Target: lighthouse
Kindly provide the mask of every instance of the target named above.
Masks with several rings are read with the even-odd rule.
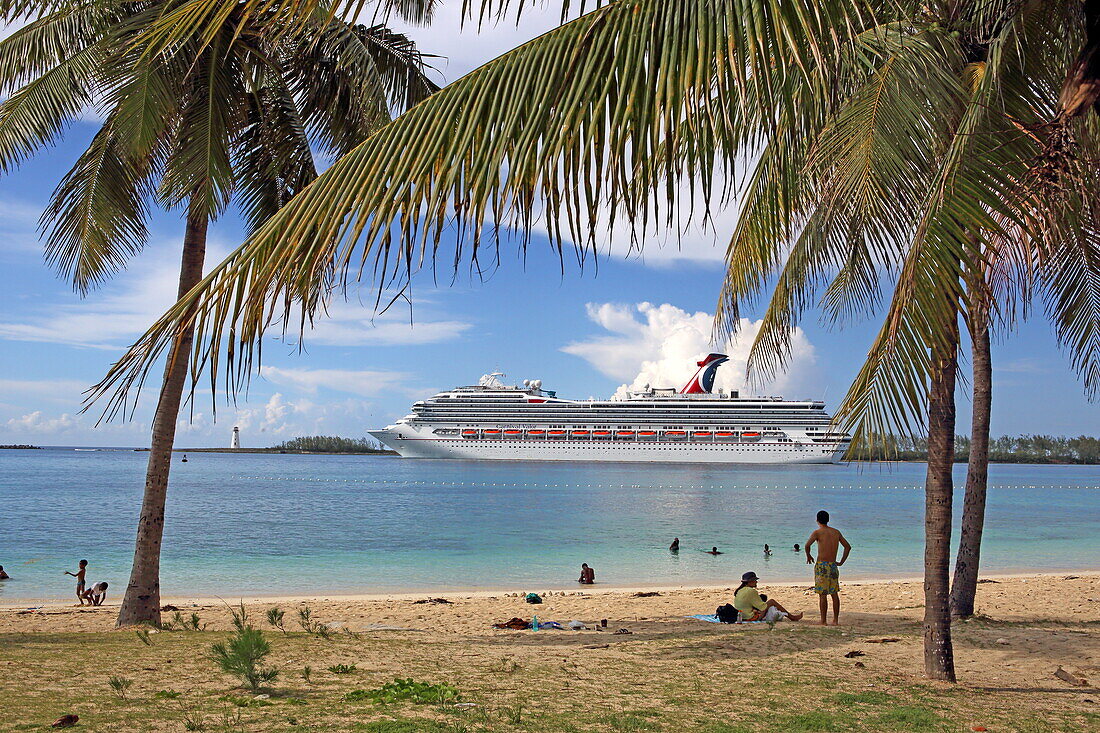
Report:
[[[232,432],[231,449],[237,450],[240,449],[240,442],[239,427],[235,426]]]

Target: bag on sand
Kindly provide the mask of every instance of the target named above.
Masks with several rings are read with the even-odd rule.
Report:
[[[528,593],[525,597],[526,602],[530,604],[540,604],[544,601],[537,593]]]
[[[717,608],[715,614],[720,623],[737,623],[738,619],[738,612],[733,605],[727,603]]]

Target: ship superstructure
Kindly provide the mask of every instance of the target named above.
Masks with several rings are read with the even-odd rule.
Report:
[[[724,463],[829,463],[839,461],[847,448],[850,436],[835,430],[821,400],[790,401],[777,397],[741,397],[737,392],[712,394],[716,369],[728,359],[724,354],[711,354],[698,363],[699,370],[681,390],[648,387],[617,400],[571,400],[558,397],[555,392],[543,389],[541,380],[526,380],[520,385],[505,385],[499,372],[484,376],[477,385],[456,388],[415,403],[410,414],[384,429],[370,433],[403,457],[520,460],[703,462]]]

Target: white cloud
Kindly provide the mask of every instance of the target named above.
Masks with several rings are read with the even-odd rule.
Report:
[[[242,446],[269,446],[278,439],[319,434],[363,435],[372,421],[369,402],[353,399],[321,404],[305,398],[289,399],[276,391],[263,406],[237,409],[231,426],[240,427]],[[228,442],[229,434],[228,429],[225,436]]]
[[[561,350],[584,359],[605,375],[624,382],[616,394],[649,386],[682,388],[697,369],[696,362],[712,350],[726,354],[731,358],[718,372],[714,389],[737,390],[747,394],[753,390],[746,390],[746,366],[749,350],[761,323],[742,319],[737,333],[725,343],[715,344],[712,339],[713,315],[705,312],[690,313],[670,304],[641,303],[636,305],[605,303],[587,305],[589,318],[611,333],[567,345]],[[817,388],[812,368],[815,361],[814,347],[799,328],[793,336],[791,357],[788,370],[764,386],[771,393],[784,393],[793,398],[811,396]]]
[[[79,423],[77,419],[66,413],[54,418],[47,417],[40,411],[34,411],[17,418],[9,419],[6,424],[8,430],[34,434],[56,434],[68,432],[77,427]]]
[[[284,368],[264,366],[259,370],[263,378],[277,385],[295,388],[313,396],[321,388],[368,397],[389,391],[400,385],[407,379],[408,375],[398,372],[359,370]]]
[[[70,292],[57,302],[30,311],[19,321],[0,322],[0,338],[16,341],[41,342],[102,349],[116,349],[132,342],[151,325],[175,302],[179,276],[179,247],[164,242],[151,245],[134,261],[129,269],[83,299]],[[220,262],[227,249],[219,243],[213,242],[208,245],[207,269]]]

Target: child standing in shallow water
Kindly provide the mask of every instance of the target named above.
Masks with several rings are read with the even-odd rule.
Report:
[[[86,574],[88,562],[86,559],[81,559],[78,565],[78,571],[75,573],[68,571],[63,571],[67,574],[77,579],[76,594],[81,606],[85,606],[85,600],[84,593],[86,581]]]

